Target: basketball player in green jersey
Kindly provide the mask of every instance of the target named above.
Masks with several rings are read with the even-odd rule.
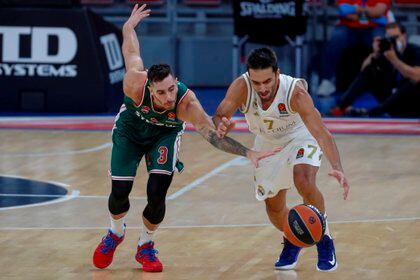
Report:
[[[111,228],[96,249],[93,258],[94,265],[99,268],[105,268],[111,264],[116,247],[123,241],[125,232],[124,217],[129,209],[129,197],[138,165],[142,157],[145,156],[149,175],[147,186],[147,205],[143,212],[143,229],[138,243],[136,259],[142,266],[143,271],[158,272],[163,270],[162,264],[156,256],[153,239],[154,233],[164,218],[166,193],[171,183],[174,171],[182,171],[182,163],[178,161],[178,154],[180,146],[180,138],[187,121],[193,124],[196,130],[212,145],[221,150],[246,157],[252,161],[254,165],[258,165],[259,159],[272,155],[276,152],[257,152],[248,149],[229,137],[221,138],[217,137],[216,130],[212,121],[203,109],[193,92],[175,78],[167,64],[152,65],[147,72],[144,68],[139,49],[139,44],[135,29],[138,23],[150,14],[150,10],[146,10],[144,4],[140,8],[136,5],[123,28],[123,44],[122,49],[126,67],[126,73],[123,83],[125,97],[119,113],[116,118],[112,136],[113,144],[111,162],[112,191],[109,197],[109,207],[111,222]]]

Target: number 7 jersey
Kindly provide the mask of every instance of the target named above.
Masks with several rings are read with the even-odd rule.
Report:
[[[247,87],[247,98],[246,103],[242,106],[241,111],[245,116],[250,131],[256,135],[273,144],[282,146],[297,138],[306,137],[312,137],[298,113],[293,111],[290,105],[290,101],[297,82],[302,81],[306,89],[307,85],[306,80],[291,77],[283,74],[279,74],[279,86],[274,99],[267,111],[262,109],[261,101],[256,91],[252,88],[248,73],[244,73],[242,76],[246,83]]]

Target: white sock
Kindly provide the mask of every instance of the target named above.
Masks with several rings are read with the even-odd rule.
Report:
[[[153,231],[148,230],[144,224],[143,225],[140,237],[138,243],[139,247],[140,246],[148,242],[153,241],[154,235],[156,231],[157,230]]]
[[[325,235],[330,236],[328,237],[332,238],[330,234],[328,223],[327,218],[326,212],[324,215],[325,223]]]
[[[125,224],[125,217],[123,217],[117,220],[112,218],[112,216],[110,216],[111,225],[111,229],[112,233],[113,233],[119,237],[121,237],[124,235],[125,227],[124,222]]]

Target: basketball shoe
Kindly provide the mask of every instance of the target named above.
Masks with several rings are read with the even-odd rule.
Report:
[[[319,271],[333,271],[338,268],[338,263],[336,259],[335,249],[334,246],[333,241],[328,235],[324,235],[320,242],[318,243],[317,244],[318,258],[317,269]]]
[[[160,272],[163,270],[163,266],[159,259],[158,259],[156,255],[158,252],[154,247],[154,241],[150,241],[142,245],[137,247],[137,253],[135,257],[136,261],[140,263],[142,266],[142,270],[148,272]]]
[[[279,257],[279,258],[275,264],[275,269],[282,270],[290,270],[295,268],[297,264],[297,261],[299,253],[301,249],[301,248],[294,245],[284,237],[283,236],[284,242],[284,247]]]
[[[110,229],[105,237],[104,236],[101,242],[97,247],[94,253],[93,258],[93,263],[97,268],[101,268],[102,269],[107,267],[112,263],[113,257],[115,251],[117,246],[124,240],[125,233],[125,231],[123,236],[119,237],[113,233]]]

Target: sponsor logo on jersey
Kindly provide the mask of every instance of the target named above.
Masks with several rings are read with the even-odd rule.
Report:
[[[173,121],[174,119],[175,121],[176,115],[174,112],[169,112],[167,116],[168,116],[168,119]]]
[[[286,105],[283,103],[279,103],[278,105],[279,113],[282,114],[288,114],[287,110],[286,109]]]
[[[156,118],[152,118],[149,120],[153,123],[158,123],[158,120]]]
[[[148,106],[142,106],[141,111],[142,112],[146,114],[149,113],[150,109]]]
[[[300,148],[297,153],[296,159],[302,158],[304,155],[304,148]]]

